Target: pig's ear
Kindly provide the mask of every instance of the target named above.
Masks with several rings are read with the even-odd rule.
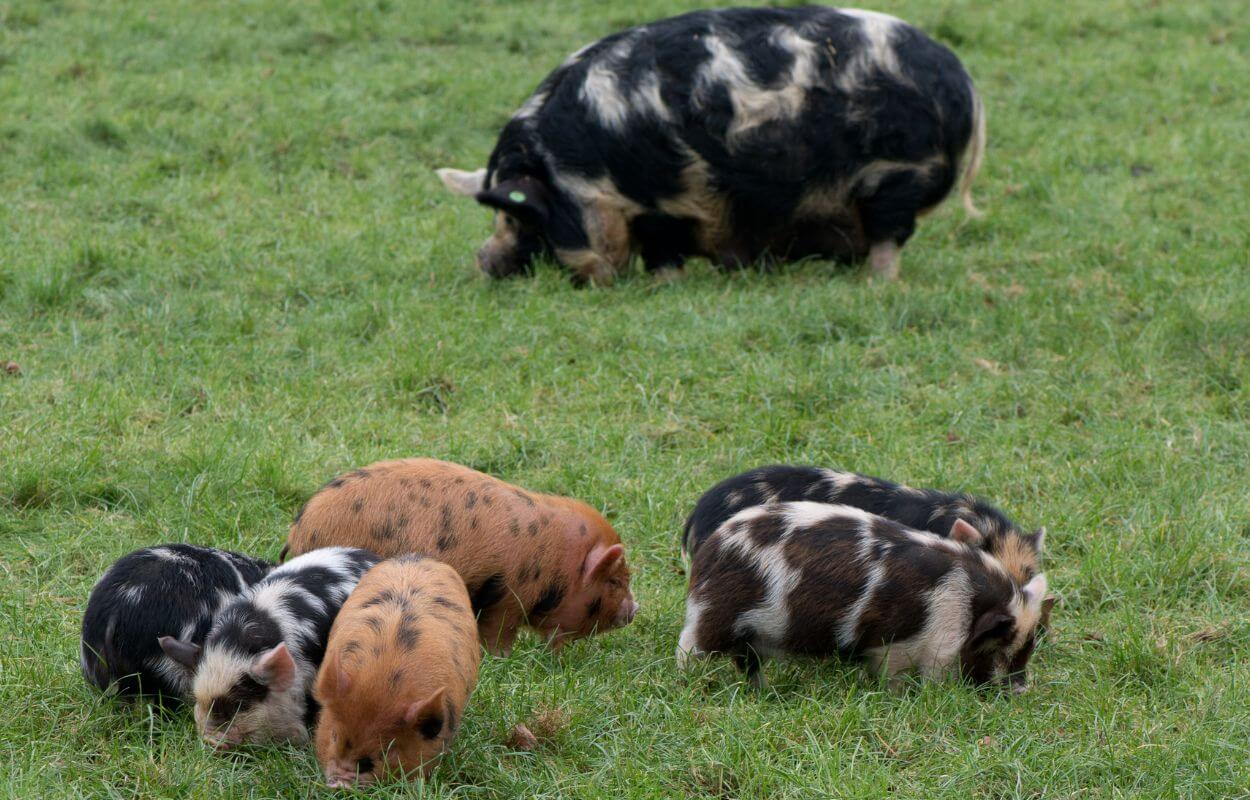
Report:
[[[542,184],[530,178],[522,178],[504,180],[489,189],[478,192],[475,196],[479,203],[507,213],[515,217],[523,223],[531,225],[541,225],[547,221],[549,213],[548,203],[549,194]]]
[[[974,623],[966,645],[975,650],[985,643],[1001,637],[1008,633],[1015,622],[1015,618],[1004,609],[999,608],[984,612]]]
[[[341,656],[335,652],[324,661],[318,677],[318,694],[324,697],[340,696],[349,691],[351,684],[351,678],[343,666]]]
[[[1035,552],[1039,554],[1043,553],[1044,544],[1047,533],[1045,526],[1039,528],[1037,532],[1032,536],[1032,541]]]
[[[972,525],[968,522],[962,519],[957,519],[950,529],[949,537],[956,542],[974,546],[981,546],[983,539],[982,534]]]
[[[201,646],[181,640],[171,636],[163,636],[158,639],[159,645],[164,653],[174,661],[190,670],[195,670],[198,664],[201,652]]]
[[[615,544],[609,547],[597,545],[591,550],[586,559],[583,570],[583,585],[588,585],[599,579],[603,578],[614,564],[624,556],[624,547],[620,544]]]
[[[1049,624],[1051,612],[1057,600],[1056,596],[1052,595],[1048,595],[1043,600],[1041,604],[1039,622],[1039,628],[1047,628]]]
[[[403,720],[404,724],[419,731],[425,739],[435,739],[442,731],[445,719],[444,703],[445,687],[440,687],[424,700],[410,704],[403,713]]]
[[[291,686],[295,678],[296,666],[292,656],[285,643],[281,643],[273,648],[259,655],[254,662],[251,669],[251,674],[253,678],[273,691],[282,692]]]
[[[482,168],[471,172],[450,168],[440,168],[436,173],[446,188],[455,194],[462,196],[473,197],[485,187],[486,169]]]

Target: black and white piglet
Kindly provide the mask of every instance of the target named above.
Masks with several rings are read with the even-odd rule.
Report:
[[[193,692],[197,727],[206,742],[221,750],[246,742],[306,740],[318,709],[310,694],[335,616],[363,574],[380,560],[375,554],[357,548],[331,547],[312,551],[280,566],[219,611],[201,649],[190,642],[164,643],[168,652],[182,652],[183,663],[194,668]]]
[[[1009,684],[1016,692],[1026,689],[1026,665],[1032,653],[1036,632],[1049,614],[1052,601],[1046,598],[1047,581],[1042,573],[1020,586],[994,556],[961,541],[911,529],[898,523],[849,506],[806,502],[751,507],[735,515],[705,537],[693,555],[685,621],[676,654],[683,667],[693,654],[728,653],[758,686],[761,657],[796,655],[821,657],[836,654],[862,657],[894,684],[902,673],[915,670],[927,678],[959,673],[976,684]]]
[[[702,495],[685,524],[681,545],[682,555],[689,558],[706,538],[728,519],[745,508],[772,503],[807,501],[850,505],[911,527],[949,538],[958,529],[974,544],[980,536],[980,545],[994,555],[1018,583],[1025,583],[1037,575],[1046,529],[1028,533],[992,504],[973,495],[929,489],[919,489],[871,476],[811,466],[773,465],[749,470],[722,481]]]
[[[181,661],[161,648],[162,637],[196,646],[204,641],[216,612],[273,569],[270,563],[229,551],[178,543],[140,549],[118,559],[97,582],[91,591],[83,619],[80,646],[80,663],[86,680],[98,688],[125,696],[148,696],[174,702],[189,698],[193,672]],[[174,655],[180,657],[185,650],[174,643]]]

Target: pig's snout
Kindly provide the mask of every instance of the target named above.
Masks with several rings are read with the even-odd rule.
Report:
[[[514,248],[500,243],[492,237],[479,248],[476,254],[476,263],[481,271],[494,278],[504,278],[518,273],[522,268]]]
[[[358,785],[366,785],[374,782],[374,775],[370,773],[359,774],[353,769],[337,766],[331,766],[326,768],[326,784],[328,788],[351,788]]]
[[[624,599],[619,607],[615,622],[617,626],[624,626],[629,624],[634,618],[639,610],[640,606],[631,596]]]

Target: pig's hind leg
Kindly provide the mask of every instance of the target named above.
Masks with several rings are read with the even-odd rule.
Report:
[[[954,178],[948,169],[936,167],[931,170],[921,169],[907,169],[890,172],[876,182],[872,191],[859,198],[857,205],[869,246],[868,258],[871,277],[892,280],[898,277],[901,249],[915,231],[917,217],[937,205],[950,190]]]

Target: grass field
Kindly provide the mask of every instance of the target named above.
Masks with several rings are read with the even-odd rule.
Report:
[[[823,263],[727,274],[696,263],[685,280],[662,284],[638,272],[609,289],[577,290],[551,265],[531,279],[491,283],[473,272],[472,252],[489,231],[488,213],[443,192],[433,168],[481,166],[502,123],[567,52],[616,29],[699,5],[695,2],[234,3],[0,2],[0,361],[16,361],[21,374],[0,376],[0,790],[9,797],[327,797],[310,750],[270,747],[220,759],[198,744],[188,714],[163,718],[98,697],[77,672],[77,631],[89,586],[116,556],[161,541],[205,542],[274,557],[294,510],[335,472],[384,457],[427,454],[463,462],[535,489],[579,495],[604,509],[628,543],[642,612],[632,627],[550,654],[528,639],[510,660],[488,660],[454,753],[425,785],[378,787],[365,796],[810,798],[1229,797],[1250,793],[1250,240],[1249,27],[1237,3],[1075,0],[1059,3],[902,0],[875,6],[915,22],[957,50],[989,106],[990,150],[975,194],[988,217],[970,221],[953,204],[923,222],[894,285],[869,284],[860,272]],[[751,692],[725,663],[683,676],[672,665],[685,587],[676,548],[681,521],[701,491],[736,470],[777,461],[814,462],[990,496],[1027,526],[1048,525],[1048,574],[1061,603],[1034,660],[1034,691],[1014,699],[936,683],[892,693],[850,664],[772,663],[767,690]],[[566,717],[534,752],[509,749],[509,728],[539,715]]]

